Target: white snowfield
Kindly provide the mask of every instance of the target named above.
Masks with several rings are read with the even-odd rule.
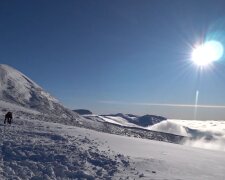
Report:
[[[0,65],[0,166],[0,180],[66,180],[75,179],[80,180],[84,179],[91,180],[143,179],[148,180],[225,180],[225,140],[224,129],[219,133],[216,131],[200,131],[192,128],[195,126],[187,126],[191,122],[177,121],[161,121],[160,119],[149,116],[143,116],[141,123],[148,121],[153,122],[154,125],[150,127],[143,126],[143,129],[133,130],[137,127],[123,116],[93,116],[85,118],[59,104],[58,101],[22,73],[6,65]],[[170,142],[181,142],[179,136],[151,131],[150,133],[144,128],[148,128],[157,131],[163,131],[193,137],[194,141],[191,140],[185,143],[187,145],[181,145],[125,136],[147,137]],[[3,125],[4,114],[8,111],[12,111],[14,117],[12,125]],[[217,149],[217,151],[210,150],[191,147],[191,146],[202,147],[206,148]],[[222,147],[208,146],[209,142],[214,144],[218,144]],[[103,133],[103,132],[116,133],[124,136]],[[85,127],[95,129],[96,131],[79,127]],[[214,127],[216,122],[210,122]],[[200,137],[201,142],[197,141]],[[202,146],[207,144],[207,147]]]
[[[177,179],[184,180],[225,180],[225,152],[200,149],[191,147],[161,142],[108,134],[87,129],[36,120],[14,119],[12,126],[0,124],[1,150],[0,179],[20,179],[22,180],[31,179],[35,180],[44,179],[48,180],[53,179],[120,179],[173,180]]]

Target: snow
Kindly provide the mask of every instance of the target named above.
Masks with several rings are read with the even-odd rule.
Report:
[[[11,126],[6,126],[0,125],[1,149],[2,158],[0,167],[1,175],[0,179],[86,179],[127,179],[174,179],[197,180],[201,179],[208,180],[215,179],[220,180],[224,180],[225,174],[225,152],[200,149],[191,147],[162,142],[108,134],[82,128],[37,120],[31,120],[15,119]]]
[[[41,93],[44,96],[50,99],[51,101],[58,102],[58,101],[49,94],[43,91],[42,88],[26,76],[20,72],[13,68],[7,65],[0,65],[0,76],[1,80],[0,82],[1,88],[1,92],[0,97],[4,98],[4,91],[9,91],[9,88],[12,88],[14,93],[15,94],[19,97],[21,98],[21,95],[23,99],[28,101],[32,96],[31,91],[33,89],[38,89]]]
[[[93,115],[95,114],[87,115],[82,115],[83,117],[97,121],[102,122],[107,122],[112,124],[119,125],[125,127],[137,128],[144,129],[149,129],[149,128],[144,126],[140,121],[140,119],[142,119],[141,121],[147,120],[144,122],[148,122],[145,124],[156,124],[160,122],[165,120],[161,118],[163,117],[151,115],[139,116],[129,114],[125,114],[119,113],[118,114],[106,115]]]
[[[106,179],[110,177],[118,177],[116,174],[122,169],[127,167],[129,164],[128,158],[120,154],[113,152],[108,148],[105,151],[98,148],[106,142],[95,140],[90,138],[91,135],[88,130],[82,129],[82,133],[74,135],[66,132],[70,130],[75,131],[78,129],[71,126],[67,126],[59,124],[41,122],[36,120],[31,121],[27,120],[22,120],[16,119],[13,125],[9,126],[0,125],[1,139],[1,151],[2,163],[0,167],[2,170],[1,175],[2,175],[1,179],[73,179],[78,178],[95,179],[97,178]],[[125,172],[120,172],[121,176],[126,176]]]
[[[49,113],[64,117],[73,119],[77,119],[80,118],[78,114],[66,108],[61,104],[60,104],[58,100],[45,91],[38,85],[22,73],[15,69],[9,66],[0,64],[0,100],[19,105],[28,108],[30,108],[37,111],[41,113],[49,114]]]
[[[35,180],[94,179],[147,179],[162,180],[167,179],[172,180],[176,179],[183,180],[212,180],[225,180],[225,140],[224,127],[225,123],[221,121],[206,121],[206,123],[195,121],[184,121],[172,120],[164,121],[164,119],[159,117],[159,119],[149,115],[144,118],[152,122],[156,120],[157,124],[147,128],[155,131],[149,131],[144,127],[138,126],[130,122],[126,119],[129,115],[118,114],[118,115],[105,116],[92,115],[82,117],[61,105],[56,99],[27,77],[18,71],[6,65],[0,65],[0,119],[3,119],[0,123],[0,179]],[[4,114],[8,111],[13,111],[13,121],[12,125],[3,125]],[[191,136],[191,140],[184,137],[172,135],[174,134]],[[161,133],[156,131],[162,131],[172,133],[172,134]],[[171,143],[180,143],[181,141],[184,145],[173,144]],[[135,116],[132,116],[133,120],[137,120]],[[221,127],[218,132],[218,128],[211,127]],[[148,140],[154,139],[159,141]]]
[[[30,86],[28,82],[29,81],[35,86],[33,87],[40,88],[39,86],[27,77],[22,74],[16,70],[6,65],[0,65],[0,75],[1,79],[0,83],[1,87],[1,91],[5,91],[8,89],[8,86],[14,86],[15,89],[18,90],[17,94],[23,94],[23,98],[27,100],[29,100],[31,97],[31,95],[29,91],[27,90],[31,87]],[[1,92],[1,97],[3,97],[3,93]],[[18,83],[14,84],[14,81]]]
[[[37,111],[32,109],[27,108],[14,104],[0,100],[0,110],[1,108],[2,112],[0,112],[0,114],[4,114],[4,112],[9,111],[17,112],[19,111],[35,114],[39,114],[41,113]]]
[[[108,122],[115,124],[121,125],[121,126],[136,127],[140,127],[132,123],[130,123],[125,119],[121,117],[109,116],[98,116],[101,118],[105,121]]]

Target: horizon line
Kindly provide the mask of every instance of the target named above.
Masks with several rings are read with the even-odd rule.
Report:
[[[119,101],[114,101],[102,100],[97,102],[105,104],[124,105],[129,105],[146,106],[159,106],[174,107],[178,107],[183,108],[181,107],[192,108],[217,108],[221,109],[225,108],[225,104],[224,106],[222,105],[203,105],[187,104],[177,104],[161,103],[151,103],[135,102],[131,102],[131,103]]]

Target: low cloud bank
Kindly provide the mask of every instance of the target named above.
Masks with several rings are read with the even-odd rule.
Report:
[[[148,129],[151,130],[156,131],[169,133],[183,136],[188,136],[188,134],[185,127],[182,126],[178,124],[172,122],[168,120],[167,121],[163,121],[152,126],[149,126]]]
[[[190,140],[186,140],[183,144],[189,146],[200,148],[215,150],[225,151],[225,121],[200,121],[194,120],[196,121],[190,120],[167,120],[154,125],[150,127],[148,127],[148,129],[156,131],[165,132],[190,137]]]
[[[225,138],[223,138],[215,140],[210,140],[210,141],[204,138],[200,138],[202,139],[190,140],[186,141],[185,140],[184,145],[186,145],[194,147],[207,149],[216,150],[225,151]]]

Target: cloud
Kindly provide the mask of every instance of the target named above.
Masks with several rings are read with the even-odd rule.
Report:
[[[99,101],[99,103],[107,104],[122,105],[128,105],[145,106],[158,106],[173,107],[177,107],[194,108],[212,108],[225,109],[225,106],[219,105],[202,105],[186,104],[174,104],[158,103],[150,103],[136,102],[132,102],[128,103],[130,102],[116,101],[112,101],[102,100],[104,101]]]
[[[167,120],[154,125],[149,127],[148,129],[149,129],[162,132],[166,132],[190,137],[191,139],[183,141],[182,144],[188,146],[189,146],[206,149],[214,150],[225,151],[225,121],[215,121],[211,120],[206,121],[194,120]]]
[[[156,131],[169,133],[183,136],[188,136],[188,134],[185,128],[185,127],[167,120],[168,121],[163,121],[152,126],[149,126],[148,129],[151,130]]]
[[[217,139],[211,140],[207,140],[207,139],[203,137],[204,138],[202,138],[195,140],[188,140],[184,142],[184,145],[200,148],[207,149],[216,150],[225,151],[225,138],[221,138],[223,137]]]

